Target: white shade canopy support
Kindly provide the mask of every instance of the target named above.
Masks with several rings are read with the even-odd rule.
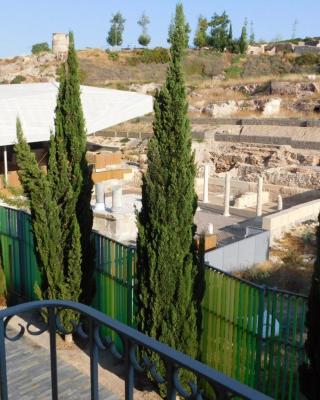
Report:
[[[13,145],[16,141],[16,120],[19,116],[25,136],[29,143],[44,141],[48,141],[50,137],[50,131],[54,131],[54,113],[58,91],[59,84],[56,82],[38,83],[7,85],[0,85],[0,146]],[[149,113],[153,111],[153,100],[152,96],[132,92],[85,86],[81,86],[81,98],[86,125],[87,134],[91,134],[101,130]]]

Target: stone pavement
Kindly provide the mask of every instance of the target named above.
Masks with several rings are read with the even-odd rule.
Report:
[[[23,337],[16,342],[6,341],[7,368],[8,380],[9,400],[47,400],[51,399],[51,385],[50,358],[49,351],[27,338]],[[59,400],[86,400],[90,399],[90,377],[82,373],[73,366],[62,360],[58,358],[58,380]],[[121,398],[113,394],[107,389],[100,385],[99,390],[100,400],[117,400]],[[16,334],[8,329],[9,336]]]

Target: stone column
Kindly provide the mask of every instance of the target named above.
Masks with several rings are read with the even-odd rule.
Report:
[[[207,233],[209,234],[213,234],[213,224],[211,223],[209,223],[207,227]]]
[[[101,183],[97,183],[95,186],[96,201],[95,208],[94,206],[95,211],[105,211],[105,199],[104,184],[102,181]]]
[[[112,191],[112,212],[115,212],[120,210],[122,206],[122,186],[115,186]]]
[[[226,173],[225,176],[225,182],[224,201],[224,213],[223,215],[227,217],[230,216],[229,208],[230,206],[230,189],[231,177],[229,173]]]
[[[279,194],[278,197],[277,207],[278,211],[281,211],[283,208],[283,200],[281,194]]]
[[[204,203],[208,203],[208,193],[209,175],[209,171],[210,167],[209,164],[205,164],[204,167],[204,172],[203,189],[203,201]]]
[[[257,195],[257,199],[256,214],[258,216],[262,216],[262,202],[263,184],[263,177],[261,176],[258,177]]]
[[[7,187],[8,183],[8,168],[7,153],[7,149],[5,145],[4,148],[3,152],[4,162],[4,179],[5,187]]]

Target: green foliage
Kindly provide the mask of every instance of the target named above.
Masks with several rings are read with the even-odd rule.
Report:
[[[253,45],[255,42],[255,40],[254,25],[252,20],[250,23],[250,34],[249,41],[250,45]]]
[[[301,66],[306,65],[310,65],[308,66],[320,64],[320,54],[307,53],[297,57],[293,61],[295,65]]]
[[[310,400],[315,400],[320,398],[320,388],[319,384],[320,376],[320,354],[319,350],[320,346],[320,321],[319,317],[320,305],[320,214],[318,218],[319,222],[316,233],[317,239],[317,257],[314,265],[314,269],[308,301],[308,308],[306,318],[307,338],[305,344],[305,348],[308,360],[308,363],[304,363],[300,366],[299,371],[300,385],[302,393]]]
[[[198,21],[198,23],[194,39],[194,46],[198,48],[202,48],[208,46],[208,38],[207,33],[208,23],[207,19],[202,16],[199,16]]]
[[[3,267],[2,253],[1,246],[0,247],[0,298],[3,302],[3,299],[5,299],[7,295],[6,278]]]
[[[19,84],[25,81],[26,79],[25,77],[21,75],[16,75],[18,76],[14,76],[16,77],[12,79],[10,83],[13,84]]]
[[[241,77],[243,73],[243,69],[241,66],[235,65],[231,65],[231,66],[225,69],[226,77],[228,79],[237,79]]]
[[[182,3],[178,3],[176,6],[176,10],[175,15],[170,24],[168,33],[168,37],[167,42],[170,44],[172,44],[174,38],[175,32],[174,34],[175,28],[178,24],[181,28],[181,32],[180,33],[181,37],[178,40],[182,42],[182,48],[186,49],[187,47],[188,49],[189,41],[189,35],[191,31],[190,24],[186,21],[185,16],[183,11],[183,7]]]
[[[152,337],[195,358],[198,350],[197,331],[196,304],[194,291],[196,274],[196,252],[194,244],[195,227],[193,221],[197,203],[194,187],[194,181],[196,170],[191,146],[192,138],[187,112],[186,92],[182,70],[182,60],[185,49],[185,26],[182,6],[178,4],[175,22],[171,29],[171,59],[164,87],[156,94],[154,105],[155,119],[153,125],[154,135],[148,143],[148,168],[143,177],[142,194],[142,209],[137,216],[138,232],[137,244],[138,264],[138,328]],[[151,358],[158,361],[157,356],[150,354]],[[187,378],[187,372],[183,377],[184,382]]]
[[[136,65],[140,63],[149,64],[153,63],[160,64],[165,64],[169,62],[170,60],[170,55],[168,50],[164,48],[158,47],[157,48],[151,49],[144,49],[138,52],[137,52],[135,56],[130,58],[128,61],[131,65]]]
[[[228,30],[230,22],[229,17],[225,11],[220,15],[215,13],[208,24],[210,28],[210,35],[209,42],[214,49],[218,51],[223,52],[229,45],[230,40],[229,39],[229,34]]]
[[[126,20],[125,20],[120,12],[116,12],[118,13],[114,14],[110,22],[111,22],[111,27],[108,33],[107,39],[107,43],[111,46],[118,46],[122,45],[123,39],[122,37],[124,29],[124,24]]]
[[[60,74],[60,83],[55,116],[55,136],[51,134],[47,175],[40,169],[34,155],[23,136],[21,125],[17,123],[17,131],[18,143],[15,147],[20,180],[30,203],[32,222],[39,262],[44,274],[44,284],[43,288],[37,288],[37,292],[41,298],[89,301],[93,293],[93,245],[91,241],[92,215],[90,204],[92,185],[91,174],[85,158],[86,148],[86,137],[80,95],[80,86],[78,74],[78,64],[74,47],[73,34],[69,33],[70,42],[67,62],[62,67]],[[68,312],[63,317],[63,322],[69,322],[72,315]]]
[[[51,51],[47,42],[42,42],[40,43],[34,44],[32,47],[32,51],[31,49],[32,54],[38,54],[44,52],[49,52]]]
[[[117,61],[119,58],[119,54],[116,52],[108,51],[108,59],[112,61]]]
[[[244,24],[242,28],[241,35],[239,41],[239,49],[241,54],[245,54],[248,47],[247,32],[247,19],[246,19]]]
[[[147,34],[141,34],[138,39],[139,44],[142,46],[148,46],[148,43],[149,45],[151,39],[149,35]]]
[[[285,74],[293,72],[293,65],[289,61],[282,57],[278,55],[271,56],[265,55],[259,56],[248,56],[243,64],[243,70],[242,77],[258,77],[264,75],[278,75]]]
[[[137,23],[142,27],[142,34],[139,36],[138,41],[140,45],[144,46],[148,46],[148,45],[150,42],[151,38],[149,34],[148,35],[147,27],[150,22],[150,20],[148,16],[147,17],[145,13],[143,13],[140,19]]]

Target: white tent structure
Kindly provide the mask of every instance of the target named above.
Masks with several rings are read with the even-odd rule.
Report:
[[[0,146],[4,148],[4,164],[5,178],[7,178],[7,155],[6,146],[16,143],[16,122],[18,116],[20,120],[28,143],[48,141],[50,136],[50,132],[54,130],[54,113],[58,91],[59,84],[56,82],[39,83],[8,85],[0,85]],[[152,97],[139,93],[108,89],[85,86],[81,86],[81,99],[86,123],[87,135],[120,123],[152,112],[153,104]]]

